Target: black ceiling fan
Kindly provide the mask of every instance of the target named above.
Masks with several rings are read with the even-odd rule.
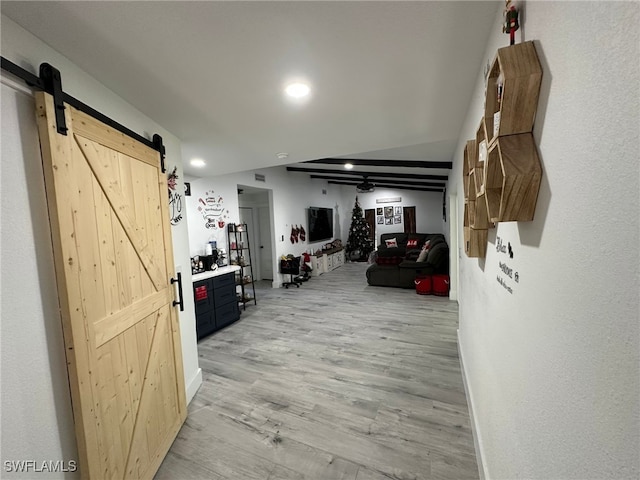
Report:
[[[356,185],[356,189],[358,193],[369,193],[374,191],[375,189],[375,184],[372,183],[367,180],[368,176],[367,175],[363,175],[363,182]]]

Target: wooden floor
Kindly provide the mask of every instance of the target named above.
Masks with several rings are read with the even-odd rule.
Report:
[[[258,306],[248,306],[240,321],[198,343],[204,382],[189,407],[189,416],[155,478],[162,479],[347,479],[366,480],[399,479],[476,479],[478,474],[456,343],[457,304],[445,298],[418,295],[412,290],[367,286],[364,273],[367,264],[350,264],[306,282],[299,288],[260,288],[257,292]]]

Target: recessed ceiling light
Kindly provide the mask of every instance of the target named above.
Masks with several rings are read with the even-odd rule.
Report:
[[[279,152],[281,153],[277,153],[276,155],[278,159],[284,159],[288,158],[289,154],[285,152]]]
[[[306,96],[310,94],[310,89],[309,85],[302,83],[296,82],[298,83],[292,83],[288,85],[285,89],[286,94],[291,97],[296,98],[301,98]]]
[[[349,170],[353,169],[353,164],[349,163],[346,163],[344,166],[345,169]]]
[[[194,167],[202,168],[203,167],[207,164],[206,163],[204,160],[200,159],[194,159],[190,161],[190,165]]]

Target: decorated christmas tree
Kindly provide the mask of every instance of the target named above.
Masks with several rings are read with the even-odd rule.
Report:
[[[370,225],[364,220],[363,211],[359,204],[357,195],[352,213],[352,219],[347,242],[346,249],[347,257],[353,261],[362,261],[366,260],[373,249],[373,242],[370,238]]]

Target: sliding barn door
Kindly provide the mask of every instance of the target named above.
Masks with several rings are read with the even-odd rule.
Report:
[[[57,134],[53,101],[50,95],[40,92],[36,96],[36,103],[59,295],[82,479],[152,478],[174,439],[186,416],[183,370],[177,314],[172,304],[175,293],[170,281],[174,274],[166,179],[161,171],[159,153],[67,105],[65,111],[68,132],[66,136]]]

